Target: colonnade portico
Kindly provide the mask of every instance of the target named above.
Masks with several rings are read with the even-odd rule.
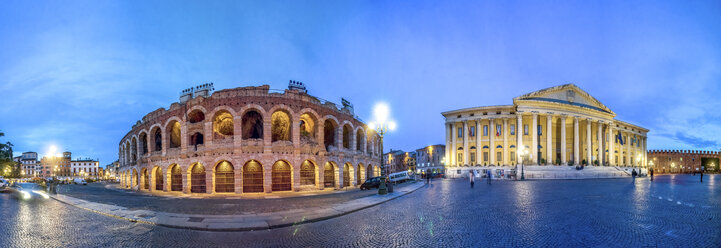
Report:
[[[589,165],[634,166],[645,165],[647,158],[645,146],[647,129],[615,119],[615,113],[574,85],[563,85],[531,93],[515,98],[512,105],[469,108],[445,112],[443,114],[446,120],[446,162],[449,167],[458,166],[488,166],[492,165],[513,166],[523,162],[534,165]],[[468,152],[476,154],[474,161],[468,161]],[[529,155],[521,157],[520,148],[526,149]],[[505,154],[513,154],[507,158]],[[545,118],[545,122],[538,119]],[[468,129],[474,127],[475,131]],[[462,138],[462,143],[457,141]]]

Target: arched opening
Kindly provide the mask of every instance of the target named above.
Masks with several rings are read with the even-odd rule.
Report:
[[[343,187],[347,187],[351,186],[351,180],[352,166],[350,163],[346,163],[344,164],[343,175]]]
[[[351,137],[352,133],[351,129],[349,125],[344,125],[343,128],[343,147],[346,149],[350,149],[351,141]]]
[[[133,188],[137,186],[138,186],[138,173],[136,169],[132,169],[132,173],[131,180],[132,184],[131,185]]]
[[[171,121],[167,127],[167,132],[169,135],[169,148],[179,148],[181,144],[181,126],[179,122],[175,121]]]
[[[273,164],[272,169],[272,191],[287,191],[291,190],[291,167],[286,161],[280,160]]]
[[[366,179],[368,179],[374,177],[373,172],[373,168],[371,164],[369,164],[366,169]]]
[[[263,192],[263,169],[261,164],[255,160],[251,160],[246,163],[243,167],[243,192],[246,193]]]
[[[362,151],[362,140],[364,136],[363,135],[362,129],[360,129],[356,134],[356,146],[355,146],[358,151]]]
[[[197,109],[195,109],[188,114],[187,118],[190,123],[196,123],[201,122],[205,120],[205,115],[201,110]]]
[[[143,168],[141,171],[141,175],[143,180],[142,187],[142,189],[147,190],[149,189],[149,177],[148,172],[146,168]]]
[[[314,185],[316,184],[315,175],[315,171],[316,167],[314,163],[309,160],[305,160],[301,165],[300,172],[300,185]]]
[[[228,138],[233,138],[233,129],[234,131],[233,117],[228,111],[223,110],[216,112],[213,122],[213,139],[221,140]]]
[[[363,182],[362,177],[364,168],[365,168],[363,164],[358,164],[356,172],[356,185],[360,186]]]
[[[137,160],[137,140],[134,138],[132,138],[131,143],[131,147],[130,152],[131,162],[135,163]]]
[[[216,165],[215,172],[215,192],[220,193],[230,193],[234,192],[234,167],[230,162],[226,161],[221,161]]]
[[[163,191],[163,182],[164,184],[162,169],[158,166],[157,166],[154,168],[155,190],[159,191]]]
[[[202,133],[198,132],[196,132],[190,136],[190,142],[189,142],[191,146],[203,145],[204,143],[204,137]]]
[[[263,122],[262,115],[258,112],[254,110],[250,110],[245,113],[242,117],[242,139],[263,139]]]
[[[161,132],[160,128],[155,128],[153,132],[154,142],[153,152],[154,151],[161,151],[162,149],[162,130]]]
[[[279,141],[291,141],[291,120],[288,113],[284,111],[280,110],[272,113],[271,118],[271,122],[272,142]]]
[[[147,134],[144,132],[140,134],[139,138],[141,153],[143,155],[147,154],[148,152]]]
[[[324,187],[335,187],[335,166],[333,162],[326,162],[324,170]]]
[[[324,145],[326,149],[326,150],[330,150],[330,146],[335,146],[336,126],[331,120],[325,120],[324,125]]]
[[[191,177],[190,183],[191,193],[206,193],[206,176],[205,169],[203,165],[199,163],[194,163],[191,167],[190,171]]]
[[[300,118],[299,128],[300,132],[300,138],[302,143],[317,143],[315,139],[316,135],[316,118],[308,113],[303,113]]]
[[[173,164],[170,169],[171,173],[171,191],[181,191],[183,190],[182,177],[182,172],[180,168],[177,164]]]
[[[379,166],[374,166],[374,177],[379,177],[381,173],[380,168]]]

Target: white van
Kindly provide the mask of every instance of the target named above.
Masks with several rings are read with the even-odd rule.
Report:
[[[85,179],[77,178],[75,178],[73,182],[76,184],[87,185],[87,183]]]
[[[390,174],[389,176],[390,182],[395,183],[403,182],[409,180],[410,180],[410,175],[408,171],[401,171],[403,172],[398,172]]]

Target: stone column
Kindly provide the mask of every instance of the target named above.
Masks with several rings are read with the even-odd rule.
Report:
[[[597,123],[597,145],[598,149],[597,156],[599,162],[599,166],[603,166],[604,162],[604,160],[605,150],[603,146],[604,144],[602,132],[603,128],[603,121],[599,120]]]
[[[207,194],[211,194],[215,193],[214,185],[214,181],[213,166],[205,166],[205,179],[206,192]],[[210,165],[212,164],[208,164],[206,165]]]
[[[567,137],[566,132],[567,134],[566,127],[567,129],[566,122],[566,115],[561,115],[560,119],[561,133],[561,164],[566,166],[567,162]]]
[[[547,138],[546,147],[546,154],[547,152],[546,159],[546,164],[552,164],[554,163],[553,156],[552,141],[553,133],[552,121],[553,117],[551,113],[548,113],[547,117],[546,134]]]
[[[468,122],[469,121],[465,120],[463,122],[463,131],[462,135],[463,139],[463,165],[467,166],[469,164],[469,160],[468,151],[469,151],[468,144]]]
[[[503,156],[502,160],[504,165],[510,165],[509,160],[510,162],[508,151],[509,150],[508,146],[508,120],[507,118],[503,118]]]
[[[609,141],[608,139],[609,147],[609,156],[608,160],[610,166],[616,166],[616,160],[615,145],[616,139],[614,131],[614,125],[615,125],[612,120],[608,125],[609,135]]]
[[[445,147],[448,148],[452,147],[452,143],[451,139],[452,135],[452,127],[450,123],[445,123],[446,135],[446,143]],[[446,162],[446,166],[450,165],[451,163],[450,149],[445,149],[444,153],[445,153]]]
[[[167,133],[166,128],[162,127],[161,128],[161,152],[163,156],[166,156],[167,154],[167,150],[169,146],[169,140],[170,142],[168,131]],[[127,158],[126,159],[127,161]]]
[[[355,151],[359,150],[356,144],[357,144],[356,136],[357,138],[357,136],[355,131],[353,131],[350,133],[351,137],[349,142],[351,143],[349,147],[351,148],[349,149],[355,152]]]
[[[488,165],[494,165],[496,164],[495,151],[495,142],[494,144],[495,139],[494,139],[496,132],[495,126],[495,122],[493,118],[489,118],[489,137],[490,135],[489,148],[490,164]]]
[[[183,124],[185,125],[181,125],[181,135],[180,133],[181,138],[181,142],[180,146],[181,154],[186,154],[188,149],[189,141],[190,137],[188,136],[187,123],[187,122]],[[137,156],[137,158],[140,158],[140,156]],[[140,142],[136,143],[139,144],[140,144]]]
[[[522,113],[517,113],[516,135],[517,137],[516,152],[516,156],[515,161],[516,159],[516,164],[520,164],[522,159],[520,155],[520,151],[524,148],[522,139],[523,135],[523,128]]]
[[[316,131],[316,141],[321,147],[321,151],[325,151],[324,134],[324,122],[322,121],[318,121],[321,122],[317,124]]]
[[[337,166],[336,178],[337,178],[335,188],[343,188],[344,182],[343,174],[344,172],[344,165],[339,165]],[[386,168],[382,169],[383,170],[388,170],[388,168],[390,165],[389,163]],[[386,172],[386,176],[387,178],[387,174]]]
[[[625,143],[626,149],[624,149],[626,152],[626,166],[630,166],[633,164],[633,160],[636,159],[632,156],[631,149],[632,149],[631,142],[631,137],[632,133],[628,132],[626,132],[626,138]]]
[[[233,143],[234,149],[237,153],[241,153],[242,151],[242,117],[240,116],[233,116]]]
[[[457,128],[455,124],[456,123],[451,123],[451,129],[452,145],[449,150],[450,150],[451,157],[450,155],[451,166],[457,166],[458,163],[457,158],[457,136],[458,136],[457,132]]]
[[[234,191],[237,195],[242,193],[242,172],[243,164],[240,163],[242,162],[234,161],[233,167],[234,171]]]
[[[204,136],[203,134],[204,142],[204,146],[207,147],[211,147],[213,143],[214,139],[213,123],[211,118],[211,120],[204,122],[204,132],[203,130]],[[186,138],[182,136],[181,140],[186,140]],[[182,141],[180,146],[184,146],[186,145],[182,145]]]
[[[481,119],[476,119],[476,130],[475,134],[476,140],[476,163],[478,164],[482,164],[481,161],[482,146],[481,141],[481,136],[483,136],[479,133],[481,129]]]
[[[537,165],[539,160],[538,157],[538,122],[537,124],[538,115],[535,111],[532,114],[532,124],[529,128],[532,136],[532,144],[530,152],[531,152],[532,164],[536,164]]]
[[[291,139],[293,143],[294,148],[294,152],[299,155],[300,149],[300,128],[299,124],[301,120],[299,115],[296,117],[292,117],[290,118],[294,118],[291,123],[290,125],[291,131]],[[356,136],[354,134],[354,140]]]
[[[580,164],[579,141],[580,143],[579,130],[579,125],[578,116],[574,116],[574,165],[576,165]]]
[[[592,155],[593,153],[591,135],[592,137],[591,126],[591,119],[587,117],[586,121],[587,125],[586,126],[586,135],[587,159],[587,164],[589,165],[593,165]]]
[[[263,118],[263,135],[264,153],[271,153],[272,149],[272,125],[271,118]]]
[[[272,162],[270,162],[263,165],[262,164],[263,170],[263,182],[264,192],[267,193],[272,193]]]

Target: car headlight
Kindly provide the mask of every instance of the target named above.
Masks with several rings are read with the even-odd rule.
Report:
[[[33,190],[33,192],[38,194],[42,196],[43,198],[48,199],[50,198],[48,194],[42,191],[37,190]]]
[[[27,192],[23,191],[21,191],[21,194],[22,198],[26,200],[31,198],[31,194]]]

